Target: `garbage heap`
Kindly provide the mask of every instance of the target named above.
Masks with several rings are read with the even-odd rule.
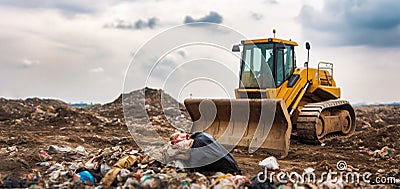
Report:
[[[248,186],[251,182],[244,176],[219,173],[207,176],[197,172],[188,172],[170,165],[164,165],[148,156],[144,155],[142,151],[129,148],[122,148],[118,146],[96,150],[88,150],[81,146],[74,148],[51,145],[45,150],[40,151],[39,155],[43,161],[37,163],[37,167],[21,178],[10,176],[4,178],[0,186],[5,187],[33,187],[56,188],[72,188],[85,186],[89,186],[99,188],[118,187],[127,188],[206,188],[213,187],[215,188]]]
[[[327,180],[319,182],[308,182],[298,181],[299,183],[293,182],[298,175],[288,175],[283,177],[275,174],[273,177],[266,172],[255,175],[251,178],[241,175],[226,174],[221,172],[211,173],[190,172],[182,168],[177,167],[170,164],[166,165],[159,162],[144,154],[143,151],[130,147],[122,147],[118,146],[101,149],[87,149],[82,146],[74,148],[66,146],[61,147],[55,145],[51,145],[37,154],[41,161],[37,163],[35,168],[30,172],[21,177],[10,175],[4,177],[0,184],[1,187],[15,188],[27,187],[32,188],[82,188],[84,187],[95,188],[185,188],[205,189],[208,188],[220,189],[233,188],[252,188],[256,189],[263,188],[327,188],[366,187],[371,185],[362,182],[358,184],[348,183],[342,180]],[[284,169],[280,169],[277,158],[269,157],[258,163],[260,167],[264,167],[270,171],[280,172],[284,173]],[[313,174],[314,168],[308,168],[304,170],[304,174]],[[268,178],[263,175],[267,173]],[[349,165],[348,169],[353,168]]]
[[[184,106],[162,90],[160,89],[153,89],[145,87],[147,88],[122,94],[115,100],[113,102],[102,105],[96,105],[87,109],[91,114],[101,118],[106,118],[108,122],[117,122],[126,125],[126,121],[124,117],[131,118],[131,122],[137,122],[140,120],[144,120],[154,126],[158,133],[165,138],[171,134],[176,130],[190,131],[191,125],[190,117]]]
[[[348,186],[366,187],[366,183],[357,185],[341,182],[332,182],[293,184],[287,178],[283,178],[284,182],[278,182],[276,178],[271,181],[259,182],[257,174],[235,175],[220,173],[209,173],[189,172],[171,165],[162,164],[146,154],[136,145],[127,129],[126,122],[137,126],[144,133],[155,129],[164,141],[177,129],[188,131],[191,125],[189,116],[182,105],[161,90],[156,90],[147,88],[122,95],[115,101],[104,105],[95,105],[88,107],[72,107],[58,100],[31,98],[24,100],[7,100],[0,97],[0,187],[77,188],[88,187],[105,188],[109,187],[132,188],[270,188],[278,187],[341,188]],[[398,119],[400,115],[400,107],[357,107],[357,128],[354,135],[337,137],[327,140],[324,146],[304,146],[295,142],[288,158],[278,163],[291,165],[278,167],[277,162],[261,161],[261,165],[273,170],[288,172],[298,169],[309,173],[315,171],[305,167],[322,163],[322,159],[326,159],[328,168],[334,170],[337,162],[343,158],[349,163],[348,171],[358,171],[354,167],[358,168],[363,172],[368,171],[399,178],[399,170],[395,165],[399,165],[400,127]],[[267,154],[255,155],[240,154],[236,148],[232,153],[242,161],[242,167],[248,162],[248,167],[257,167],[256,159],[261,160],[269,156]],[[306,149],[315,150],[306,155],[300,154]],[[123,117],[128,114],[128,121]],[[339,149],[334,152],[329,149]],[[326,158],[320,154],[327,154]],[[252,158],[250,163],[248,158]]]

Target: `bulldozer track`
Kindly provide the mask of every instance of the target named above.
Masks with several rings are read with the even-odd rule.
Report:
[[[320,138],[318,137],[317,132],[317,127],[318,121],[322,112],[326,110],[345,105],[350,103],[346,100],[329,100],[325,101],[316,103],[309,103],[303,106],[297,120],[297,135],[298,141],[303,143],[316,144],[320,144],[324,142],[324,140],[337,136],[337,133],[331,133]]]

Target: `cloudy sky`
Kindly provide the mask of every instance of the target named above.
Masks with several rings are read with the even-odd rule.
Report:
[[[0,5],[0,97],[11,98],[23,98],[35,96],[57,98],[69,102],[98,102],[102,103],[113,101],[121,92],[148,86],[166,88],[169,93],[178,98],[183,99],[191,93],[194,97],[233,95],[233,90],[237,85],[236,76],[239,65],[232,54],[224,51],[243,37],[252,38],[270,37],[272,29],[276,28],[278,37],[297,41],[300,45],[296,50],[298,66],[302,66],[306,56],[304,44],[308,40],[312,45],[310,66],[315,67],[320,60],[335,62],[334,76],[338,85],[342,86],[342,97],[354,103],[367,102],[367,103],[400,101],[399,75],[400,27],[400,2],[396,0],[325,0],[321,1],[305,0],[256,0],[249,2],[234,0],[204,1],[174,0],[90,0],[83,1],[73,0],[1,0]],[[182,23],[207,22],[225,25],[212,27],[202,26],[182,28]],[[174,49],[174,45],[197,41],[207,43],[187,46]],[[172,49],[169,54],[165,55],[167,49]],[[157,54],[153,51],[165,50]],[[197,83],[195,78],[201,78]]]

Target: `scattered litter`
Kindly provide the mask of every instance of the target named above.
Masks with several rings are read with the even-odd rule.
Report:
[[[386,146],[381,149],[382,150],[377,150],[373,152],[373,156],[375,157],[379,157],[383,159],[387,159],[391,157],[394,157],[395,155],[395,149],[391,148],[390,148],[387,146]]]
[[[377,172],[380,173],[385,173],[385,170],[383,169],[378,169]]]
[[[309,167],[305,169],[304,169],[303,173],[306,174],[311,174],[316,170],[313,168]]]
[[[105,176],[102,180],[102,184],[107,187],[111,186],[111,185],[114,181],[121,170],[122,169],[129,168],[137,161],[137,157],[130,155],[121,159],[113,165],[113,168],[108,171]]]
[[[259,163],[259,166],[267,168],[269,170],[277,170],[279,169],[279,165],[276,158],[272,156],[269,157],[263,160]]]
[[[95,184],[95,180],[93,176],[89,171],[85,170],[86,171],[82,171],[78,173],[80,177],[80,180],[85,183],[88,183],[89,182],[93,184],[93,185]]]
[[[354,167],[351,165],[347,165],[347,167],[346,171],[349,172],[359,171],[359,169]]]
[[[50,145],[48,148],[48,152],[52,154],[63,153],[67,153],[72,151],[72,149],[68,147],[61,147],[54,145]]]
[[[102,176],[103,178],[111,168],[112,167],[108,166],[104,161],[100,166],[100,172]]]
[[[45,151],[40,151],[40,152],[39,156],[42,161],[50,160],[53,158]]]
[[[35,106],[34,109],[36,113],[43,114],[46,112],[42,110],[40,105],[37,106]]]
[[[0,148],[0,153],[3,159],[3,170],[10,166],[10,173],[5,175],[1,173],[0,187],[27,188],[105,188],[109,186],[113,188],[187,188],[205,189],[210,188],[287,188],[293,187],[302,188],[347,188],[346,182],[327,182],[315,184],[309,184],[279,183],[275,176],[272,180],[266,179],[263,183],[256,176],[246,172],[246,166],[255,166],[257,162],[241,162],[245,175],[251,178],[251,182],[243,175],[219,173],[212,176],[186,170],[169,165],[163,165],[147,155],[135,145],[126,128],[122,108],[122,97],[113,102],[103,105],[94,105],[89,108],[77,108],[56,100],[45,100],[34,98],[26,100],[7,100],[0,97],[0,124],[4,126],[5,132],[1,133],[3,144]],[[363,110],[357,112],[357,132],[352,136],[326,139],[320,146],[328,146],[333,149],[345,149],[354,153],[354,158],[368,155],[366,161],[370,158],[371,164],[384,163],[382,170],[371,165],[371,171],[384,176],[394,176],[399,179],[399,171],[391,166],[385,166],[398,160],[400,155],[396,149],[399,144],[398,125],[399,109],[381,107],[373,113]],[[162,94],[162,90],[148,90],[149,98],[145,98],[145,106],[148,111],[146,115],[163,138],[167,137],[178,128],[186,131],[190,130],[191,124],[183,107],[167,107],[178,103],[168,95],[162,105],[167,105],[165,114],[158,112],[163,109],[158,95]],[[300,161],[309,161],[293,165],[300,171],[305,167],[314,165],[316,170],[305,168],[304,173],[319,173],[323,171],[335,170],[336,162],[326,156],[325,160],[314,158],[302,158],[309,154],[293,152],[290,157]],[[265,163],[266,159],[260,162],[260,166],[266,167],[270,170],[275,170],[281,168],[285,171],[293,171],[293,167],[288,167],[285,159],[279,164],[275,157],[270,157],[271,163]],[[347,165],[347,172],[362,172],[366,170],[365,163],[358,163],[348,160],[357,167]],[[128,97],[131,103],[140,105],[137,91]],[[234,153],[244,156],[248,151],[235,148]],[[132,108],[131,113],[135,116],[143,115],[138,111]],[[325,148],[314,146],[315,150],[322,149],[322,153],[326,152]],[[255,154],[250,154],[248,158],[261,158]],[[11,166],[15,167],[19,174],[14,174]],[[149,128],[143,126],[143,133],[147,132]],[[338,155],[348,158],[346,153]],[[400,179],[395,182],[400,186]],[[20,131],[27,131],[22,133],[14,133]],[[289,181],[287,177],[283,181]]]
[[[133,150],[129,152],[130,155],[134,155],[140,152],[137,150]]]
[[[42,162],[41,162],[36,165],[43,166],[49,166],[52,164],[50,162],[46,161]]]
[[[85,148],[83,146],[79,146],[75,148],[76,151],[80,153],[86,153]]]

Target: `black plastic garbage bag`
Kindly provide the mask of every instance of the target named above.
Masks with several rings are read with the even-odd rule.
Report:
[[[25,186],[21,183],[19,179],[16,178],[11,176],[7,176],[3,181],[3,185],[2,183],[1,188],[18,188],[27,187]]]
[[[184,160],[184,164],[188,165],[189,170],[201,172],[222,172],[227,173],[240,174],[241,172],[238,167],[237,163],[234,159],[221,144],[216,141],[212,136],[206,133],[202,132],[196,132],[189,137],[194,140],[193,144],[190,150],[190,160]]]

